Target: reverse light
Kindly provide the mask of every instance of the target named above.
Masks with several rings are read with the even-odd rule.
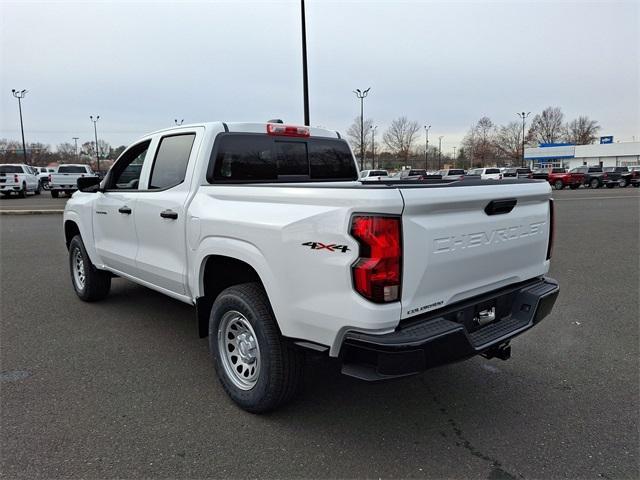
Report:
[[[294,126],[281,124],[267,123],[267,134],[277,136],[302,137],[310,137],[310,131],[308,127]]]
[[[547,251],[546,260],[550,260],[552,255],[553,246],[555,234],[555,227],[554,204],[554,200],[550,198],[549,202],[550,214],[549,233],[548,246]]]
[[[400,217],[392,217],[368,215],[362,216],[353,216],[350,234],[359,242],[359,257],[352,267],[352,272],[354,287],[357,292],[367,299],[377,303],[385,303],[400,300],[402,248]]]

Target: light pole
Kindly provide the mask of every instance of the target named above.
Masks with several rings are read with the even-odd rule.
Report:
[[[522,120],[522,153],[521,166],[524,167],[525,165],[525,119],[529,116],[531,112],[526,112],[522,111],[524,112],[516,113]]]
[[[375,164],[375,132],[377,128],[377,126],[371,126],[372,138],[372,169],[377,168],[378,168]]]
[[[310,125],[309,110],[308,77],[307,60],[306,31],[305,5],[304,0],[301,0],[301,10],[302,52],[303,74],[303,92],[304,114],[304,124],[308,126]]]
[[[453,165],[455,168],[456,160],[456,151],[457,147],[455,145],[453,148]]]
[[[441,167],[441,150],[442,138],[444,138],[444,136],[439,136],[439,144],[438,161],[438,169],[442,168]]]
[[[370,87],[363,91],[359,89],[353,91],[360,100],[361,106],[361,123],[360,127],[361,131],[361,158],[360,167],[362,171],[364,168],[364,130],[363,107],[363,100],[368,94]]]
[[[79,164],[78,148],[78,146],[77,142],[79,138],[80,137],[72,137],[73,141],[74,139],[75,147],[75,154],[76,160]]]
[[[94,125],[95,143],[96,153],[97,167],[98,175],[100,175],[100,171],[99,150],[98,146],[97,127],[97,122],[100,118],[98,114],[94,120],[93,116],[90,116],[90,120],[92,121]]]
[[[26,146],[24,134],[23,122],[21,106],[21,101],[27,94],[28,90],[24,89],[19,91],[12,89],[12,93],[14,97],[18,99],[21,131],[22,138],[23,152],[24,160],[25,164],[28,164]]]
[[[175,125],[179,126],[183,124],[184,120],[185,119],[183,119],[179,121],[177,120],[179,119],[174,119],[174,121]]]
[[[424,127],[426,136],[425,147],[425,171],[428,170],[428,147],[429,143],[428,136],[431,125],[425,125]]]

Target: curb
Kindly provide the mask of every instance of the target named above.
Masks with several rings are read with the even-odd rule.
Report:
[[[52,214],[63,214],[65,210],[56,210],[47,209],[43,210],[0,210],[0,215],[31,215]]]

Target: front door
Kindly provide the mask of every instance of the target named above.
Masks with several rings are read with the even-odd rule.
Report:
[[[135,260],[138,247],[138,236],[135,223],[136,208],[139,195],[139,182],[142,168],[150,143],[149,139],[130,148],[120,157],[107,176],[104,185],[104,191],[98,194],[98,198],[94,204],[93,221],[96,250],[103,264],[111,268],[130,275],[137,276],[137,271]]]

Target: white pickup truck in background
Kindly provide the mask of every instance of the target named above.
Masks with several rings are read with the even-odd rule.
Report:
[[[80,164],[65,164],[59,166],[56,172],[51,173],[49,176],[49,189],[51,192],[52,197],[57,198],[61,192],[69,196],[77,190],[77,179],[81,177],[98,177],[91,169],[88,165]]]
[[[86,302],[100,300],[108,294],[113,276],[123,277],[195,306],[199,335],[208,338],[214,365],[223,388],[238,405],[251,412],[269,411],[291,398],[301,381],[304,349],[341,359],[343,373],[367,380],[394,378],[477,355],[508,359],[510,339],[535,325],[551,311],[559,290],[556,281],[547,278],[553,240],[553,207],[549,183],[530,180],[445,180],[361,182],[350,146],[335,131],[270,123],[212,123],[178,126],[150,134],[126,149],[101,182],[96,178],[78,178],[79,193],[67,202],[63,219],[72,283],[77,295]]]
[[[29,192],[40,195],[42,187],[37,174],[33,167],[23,164],[0,164],[0,194],[7,196],[12,193],[16,193],[20,197],[24,198]]]

